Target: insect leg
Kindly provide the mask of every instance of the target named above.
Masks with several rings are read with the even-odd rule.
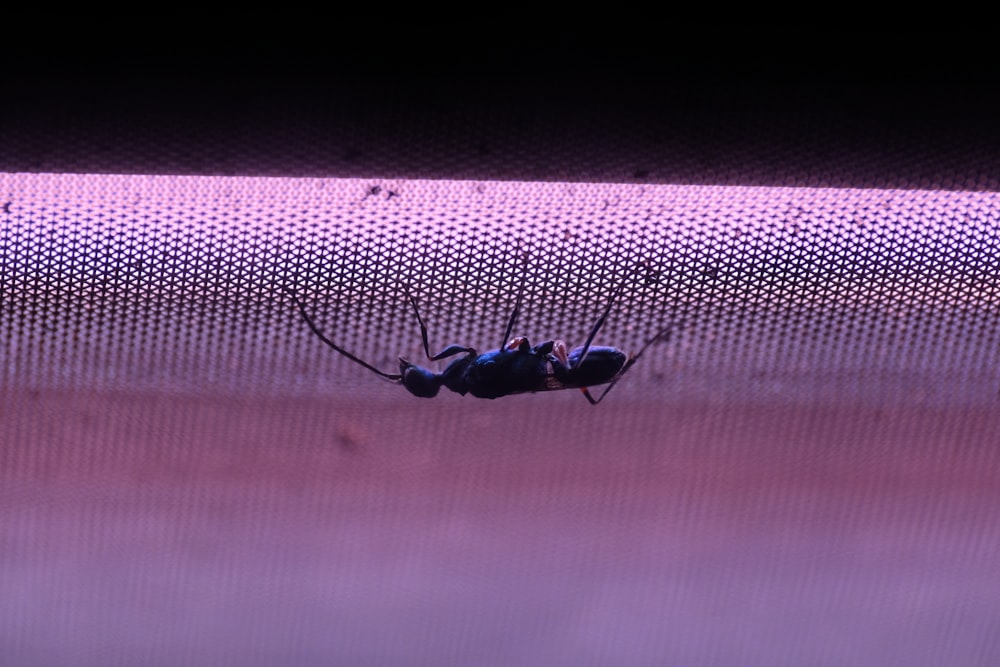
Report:
[[[476,357],[476,350],[472,348],[459,345],[451,345],[446,348],[434,356],[429,356],[430,361],[437,361],[463,352],[473,357]]]
[[[595,400],[590,393],[588,387],[581,387],[580,389],[582,393],[591,405],[597,405],[607,392],[606,390],[599,399]]]
[[[604,311],[595,324],[589,334],[583,347],[583,350],[573,368],[580,367],[586,358],[594,338],[602,327],[605,322],[616,299],[624,289],[625,283],[623,282],[613,293],[608,302]]]
[[[420,315],[417,305],[417,301],[410,293],[408,289],[404,287],[404,290],[413,308],[420,328],[423,346],[427,358],[431,359],[432,357],[429,351],[428,334],[427,328]]]
[[[281,286],[281,289],[288,293],[296,304],[303,318],[313,333],[322,341],[327,345],[342,355],[382,377],[394,381],[400,381],[403,375],[386,373],[367,363],[336,344],[325,335],[314,322],[306,310],[304,305],[293,291],[285,286]]]
[[[661,330],[644,344],[636,354],[630,357],[612,381],[608,385],[596,400],[591,395],[586,387],[581,387],[581,390],[585,397],[592,405],[596,405],[601,402],[608,393],[615,385],[636,362],[651,344],[661,340],[665,342],[669,340],[669,336],[672,328],[672,325]]]
[[[506,346],[509,340],[520,311],[524,292],[524,284],[522,283],[520,287],[514,309],[509,320],[503,337],[498,348],[498,349],[503,350]]]
[[[427,358],[432,361],[437,361],[459,353],[464,352],[475,356],[475,349],[457,345],[451,345],[440,352],[436,355],[431,355],[429,349],[428,330],[420,315],[416,300],[406,288],[406,293],[412,305],[420,328],[423,347]]]

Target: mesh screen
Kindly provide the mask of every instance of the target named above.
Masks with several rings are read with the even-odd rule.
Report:
[[[658,342],[617,388],[621,400],[768,400],[992,406],[1000,383],[997,346],[998,204],[992,193],[584,184],[181,177],[8,175],[3,177],[3,332],[6,385],[46,388],[72,387],[372,395],[384,398],[401,392],[335,354],[311,335],[282,287],[293,289],[332,340],[379,367],[394,373],[398,355],[422,360],[420,334],[406,291],[418,300],[435,351],[450,343],[496,349],[519,292],[524,306],[514,332],[537,342],[556,337],[581,345],[613,292],[623,289],[596,341],[633,352],[664,326],[672,326],[670,341]]]
[[[0,530],[0,649],[17,664],[583,664],[994,664],[1000,657],[995,628],[1000,615],[998,412],[998,247],[1000,203],[990,192],[516,182],[0,174],[1,498],[5,521]],[[524,302],[514,334],[581,344],[616,288],[623,289],[595,342],[634,352],[666,325],[672,336],[653,345],[597,409],[572,390],[485,400],[444,392],[433,400],[418,399],[335,353],[310,333],[283,287],[292,288],[327,335],[360,358],[394,373],[399,355],[422,361],[420,333],[407,293],[418,299],[434,352],[450,344],[496,349],[519,292]]]

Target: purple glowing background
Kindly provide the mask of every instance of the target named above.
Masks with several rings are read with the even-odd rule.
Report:
[[[988,193],[522,183],[0,174],[2,265],[0,459],[0,663],[16,665],[91,664],[776,665],[986,665],[1000,663],[1000,523],[997,301],[999,200]],[[423,402],[347,363],[311,338],[273,284],[290,279],[337,339],[379,364],[419,352],[419,338],[399,293],[402,280],[421,295],[436,348],[452,342],[493,346],[517,286],[527,282],[523,327],[529,335],[581,338],[607,293],[637,265],[650,269],[626,290],[602,338],[628,349],[665,317],[685,320],[671,344],[657,347],[598,410],[572,392],[486,401],[450,395]]]

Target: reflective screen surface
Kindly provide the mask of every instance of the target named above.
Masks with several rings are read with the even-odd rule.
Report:
[[[0,174],[0,508],[0,649],[16,664],[584,664],[990,664],[1000,659],[1000,530],[995,510],[1000,500],[1000,302],[1000,199],[988,192],[545,182],[43,174]],[[399,355],[427,366],[410,295],[427,325],[432,355],[451,344],[496,350],[519,294],[523,303],[512,335],[582,344],[612,296],[621,290],[594,342],[632,352],[666,329],[597,408],[573,389],[484,400],[447,392],[421,400],[338,354],[311,333],[285,289],[295,293],[330,340],[381,370],[397,372]]]

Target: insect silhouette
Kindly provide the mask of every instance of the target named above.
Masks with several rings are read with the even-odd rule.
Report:
[[[436,355],[431,355],[428,340],[428,330],[420,315],[416,300],[407,290],[407,296],[414,310],[420,330],[424,352],[429,361],[438,361],[459,355],[439,373],[412,363],[403,357],[399,357],[399,373],[386,373],[344,349],[326,336],[309,315],[303,303],[291,289],[282,287],[293,299],[310,330],[329,347],[354,362],[382,377],[403,386],[415,396],[429,398],[436,396],[442,386],[462,395],[471,394],[476,397],[493,399],[514,394],[578,388],[592,405],[597,405],[655,341],[668,339],[671,326],[664,328],[644,344],[638,353],[630,356],[613,347],[591,345],[606,320],[615,301],[625,287],[624,283],[612,293],[603,312],[593,326],[583,346],[569,349],[562,340],[549,340],[533,347],[525,336],[509,338],[520,313],[523,291],[519,294],[502,339],[500,348],[479,354],[474,348],[451,344]],[[596,400],[590,393],[588,386],[608,385]]]

